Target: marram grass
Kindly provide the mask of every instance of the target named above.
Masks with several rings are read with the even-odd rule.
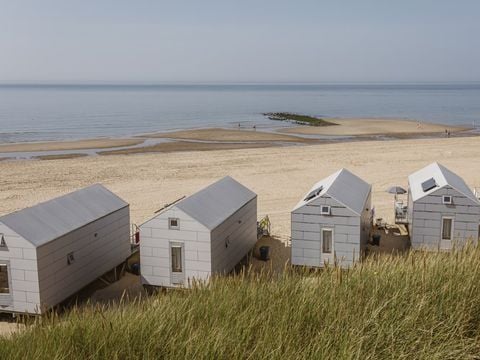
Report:
[[[108,306],[86,306],[76,309],[65,315],[45,317],[22,332],[0,340],[0,358],[5,359],[230,359],[257,359],[261,358],[286,359],[474,359],[480,356],[480,248],[470,247],[464,250],[451,253],[427,253],[417,252],[402,256],[388,256],[370,259],[350,270],[344,271],[334,267],[316,272],[288,270],[282,275],[243,273],[233,276],[214,279],[209,286],[199,286],[189,291],[171,291],[150,297]]]

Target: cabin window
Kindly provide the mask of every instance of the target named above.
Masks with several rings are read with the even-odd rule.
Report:
[[[7,264],[1,264],[0,262],[0,294],[9,294],[10,292],[9,285],[8,266]]]
[[[180,246],[171,246],[172,267],[172,272],[181,272],[183,271],[182,266],[182,247]]]
[[[453,219],[451,218],[442,218],[442,240],[452,240],[453,230]]]
[[[333,233],[334,232],[330,229],[322,229],[322,252],[328,254],[332,253]]]
[[[179,229],[179,219],[177,218],[170,218],[168,219],[169,223],[169,229]]]
[[[321,207],[321,214],[324,215],[329,215],[331,214],[331,210],[330,206],[324,206],[326,205],[322,206]]]
[[[75,262],[74,254],[75,253],[71,252],[67,254],[67,264],[70,265]]]
[[[444,195],[443,198],[443,204],[447,204],[448,205],[452,204],[452,196],[446,195]]]

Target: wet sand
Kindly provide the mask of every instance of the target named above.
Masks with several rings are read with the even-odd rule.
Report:
[[[251,130],[233,130],[217,128],[212,128],[210,129],[201,129],[185,130],[166,133],[159,133],[147,135],[150,138],[166,138],[178,140],[214,141],[218,142],[283,142],[308,143],[312,140],[296,136],[276,133]]]
[[[99,155],[121,155],[130,154],[153,153],[169,153],[174,152],[197,151],[228,150],[235,149],[260,148],[275,146],[275,145],[267,142],[241,143],[220,143],[198,142],[176,141],[171,141],[150,146],[102,151],[98,152]]]
[[[264,131],[249,129],[225,129],[217,128],[184,130],[171,132],[148,134],[129,139],[95,139],[76,141],[8,144],[0,145],[0,152],[1,158],[8,158],[9,154],[14,158],[29,158],[45,160],[64,159],[70,159],[88,155],[104,155],[137,154],[151,152],[158,152],[162,153],[171,152],[204,151],[256,148],[291,145],[304,145],[325,144],[335,142],[352,142],[373,140],[380,138],[384,140],[395,139],[410,139],[426,137],[440,138],[446,137],[445,129],[449,130],[453,136],[478,136],[460,127],[447,127],[443,125],[421,123],[405,120],[353,119],[333,119],[340,125],[320,127],[301,126],[282,128],[275,131]],[[85,152],[73,153],[77,150],[85,150]],[[49,151],[56,152],[49,155]]]
[[[88,156],[88,154],[76,153],[71,153],[69,154],[65,154],[45,155],[37,156],[33,157],[36,159],[43,160],[52,160],[67,159],[71,159]]]
[[[51,142],[26,143],[4,144],[0,144],[0,153],[21,152],[49,151],[70,150],[100,149],[117,147],[130,146],[141,144],[144,140],[139,138],[135,139],[113,139],[103,138],[101,139],[92,139],[71,141]]]
[[[340,126],[326,126],[322,127],[302,126],[282,129],[278,132],[290,134],[315,135],[347,136],[370,135],[398,135],[403,134],[407,137],[414,137],[419,135],[434,134],[438,134],[445,135],[446,129],[453,133],[467,130],[467,128],[421,122],[411,120],[395,119],[379,119],[357,118],[355,119],[326,119],[338,124]]]

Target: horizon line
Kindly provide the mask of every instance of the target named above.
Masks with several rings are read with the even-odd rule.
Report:
[[[74,86],[78,85],[93,86],[147,86],[170,85],[195,85],[199,86],[206,85],[242,85],[246,86],[251,85],[377,85],[423,85],[462,84],[475,84],[480,83],[480,80],[437,80],[427,81],[423,80],[407,81],[315,81],[153,81],[137,80],[133,81],[115,80],[87,80],[83,81],[79,80],[57,81],[44,80],[36,81],[19,80],[17,81],[0,81],[0,86]]]

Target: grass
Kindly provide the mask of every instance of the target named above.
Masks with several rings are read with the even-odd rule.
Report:
[[[324,120],[324,119],[311,116],[291,113],[285,112],[278,112],[276,113],[267,113],[263,114],[271,120],[286,121],[290,121],[300,125],[321,126],[327,126],[338,125],[332,122]]]
[[[209,286],[198,286],[189,291],[173,291],[130,302],[101,307],[88,306],[74,310],[61,318],[51,315],[8,339],[0,339],[0,359],[162,359],[264,359],[475,359],[480,352],[480,249],[476,247],[447,254],[410,253],[404,256],[371,258],[347,272],[334,267],[318,272],[287,271],[281,275],[244,273],[234,276],[214,279]]]

